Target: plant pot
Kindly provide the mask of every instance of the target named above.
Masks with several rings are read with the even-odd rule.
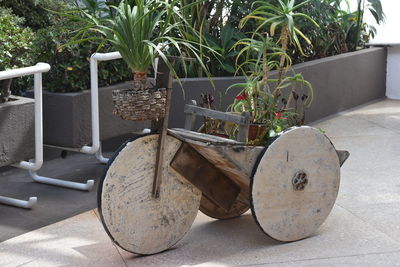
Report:
[[[264,142],[265,136],[268,132],[269,131],[269,127],[266,126],[268,125],[262,124],[250,124],[249,126],[248,137],[248,141],[250,144],[257,145],[262,145]]]
[[[6,166],[20,161],[34,158],[35,147],[34,136],[34,101],[33,99],[16,96],[10,96],[10,101],[0,104],[0,167]]]
[[[157,120],[161,119],[165,117],[166,107],[167,90],[164,88],[145,88],[139,90],[131,89],[115,90],[114,89],[112,93],[114,106],[113,114],[118,116],[124,120],[140,121],[149,120]]]

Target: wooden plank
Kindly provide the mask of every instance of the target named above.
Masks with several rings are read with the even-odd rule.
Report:
[[[243,165],[253,165],[253,162],[241,162],[237,164],[230,159],[226,154],[222,153],[220,149],[226,146],[201,146],[190,144],[195,150],[210,162],[213,166],[221,171],[224,175],[228,177],[238,185],[242,188],[240,196],[241,200],[248,203],[248,192],[250,181],[249,175],[244,171]]]
[[[243,124],[239,125],[238,140],[238,141],[243,142],[247,142],[248,135],[249,129],[249,123],[245,123],[247,124]],[[242,116],[246,118],[246,121],[250,122],[251,117],[249,112],[244,112],[243,111]]]
[[[219,154],[221,158],[226,158],[230,164],[231,168],[239,169],[241,174],[247,178],[251,176],[256,162],[260,154],[264,150],[264,146],[217,146],[213,148],[214,152]],[[207,159],[207,154],[211,154],[209,152],[203,154]],[[209,161],[214,163],[213,159],[208,159]],[[203,151],[208,150],[206,148],[202,149]],[[214,164],[218,164],[217,160]],[[199,153],[203,153],[200,150]]]
[[[337,154],[330,140],[318,130],[307,126],[303,126],[290,129],[281,134],[268,148],[260,160],[254,174],[251,189],[251,203],[253,215],[259,227],[268,235],[277,240],[286,242],[299,240],[311,236],[326,219],[334,205],[338,193],[340,181],[340,167]]]
[[[249,209],[249,202],[243,202],[242,200],[238,198],[232,206],[231,209],[227,211],[208,199],[205,195],[203,195],[201,201],[199,210],[206,215],[213,218],[218,219],[229,219],[233,218],[238,217],[244,213]]]
[[[350,155],[351,154],[347,151],[343,150],[336,150],[337,154],[339,158],[340,166],[342,166],[346,160],[347,160]]]
[[[167,129],[170,134],[179,136],[184,139],[194,140],[202,142],[211,144],[230,145],[243,145],[243,143],[234,140],[207,134],[201,133],[196,132],[184,129],[176,128],[172,128],[174,129]]]
[[[159,197],[160,187],[162,176],[162,165],[164,154],[165,146],[165,142],[167,135],[169,117],[171,101],[172,91],[172,75],[166,63],[162,61],[161,62],[159,67],[161,72],[160,75],[158,75],[156,83],[157,88],[166,88],[167,92],[166,107],[165,116],[162,120],[162,127],[159,135],[157,152],[156,155],[156,162],[152,194],[153,197],[157,198]],[[172,65],[174,60],[171,60]]]
[[[250,119],[244,116],[236,114],[232,114],[224,112],[209,109],[187,104],[184,109],[184,113],[194,114],[195,115],[208,117],[225,121],[236,123],[242,125],[249,124],[250,120]]]
[[[130,142],[123,147],[107,169],[105,177],[100,180],[99,197],[99,210],[102,215],[102,222],[113,241],[125,250],[139,254],[154,254],[165,250],[176,244],[189,230],[197,214],[202,194],[199,190],[170,167],[169,164],[180,147],[182,142],[169,135],[165,144],[165,154],[163,160],[163,177],[159,199],[151,197],[155,167],[155,160],[158,143],[158,135],[147,135]]]
[[[185,124],[184,128],[187,130],[193,130],[194,128],[195,121],[196,117],[194,114],[187,113],[186,115],[185,113]],[[190,101],[191,105],[197,106],[197,104],[195,100],[192,100]]]
[[[171,167],[195,186],[210,200],[227,211],[229,211],[241,192],[241,187],[234,182],[199,153],[188,144],[183,143],[171,163]]]

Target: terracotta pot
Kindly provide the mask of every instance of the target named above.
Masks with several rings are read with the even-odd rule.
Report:
[[[253,142],[256,145],[262,144],[264,141],[264,137],[266,133],[267,133],[269,129],[266,125],[262,124],[250,124],[249,127],[248,136],[248,140],[249,142]]]

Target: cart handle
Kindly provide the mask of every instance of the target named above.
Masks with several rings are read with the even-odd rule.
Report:
[[[196,115],[197,116],[203,116],[224,121],[231,122],[235,123],[239,125],[238,142],[245,142],[247,141],[249,125],[251,120],[251,116],[248,112],[244,112],[240,115],[238,114],[234,114],[213,110],[197,106],[195,99],[190,101],[191,104],[186,104],[184,110],[185,115],[186,113],[185,124],[185,129],[189,130],[193,130]]]

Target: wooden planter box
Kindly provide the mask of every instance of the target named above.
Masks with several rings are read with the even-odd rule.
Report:
[[[34,112],[34,101],[33,99],[16,96],[12,96],[10,97],[15,100],[0,104],[0,167],[6,166],[20,161],[34,158]]]
[[[78,148],[91,143],[91,111],[90,90],[73,93],[53,93],[45,91],[43,93],[44,144],[56,146]],[[112,90],[123,88],[127,88],[127,83],[123,83],[112,86],[99,88],[100,136],[101,140],[105,140],[134,132],[149,126],[149,122],[136,122],[123,120],[112,114],[113,107],[112,98]],[[32,97],[32,91],[28,94]]]

